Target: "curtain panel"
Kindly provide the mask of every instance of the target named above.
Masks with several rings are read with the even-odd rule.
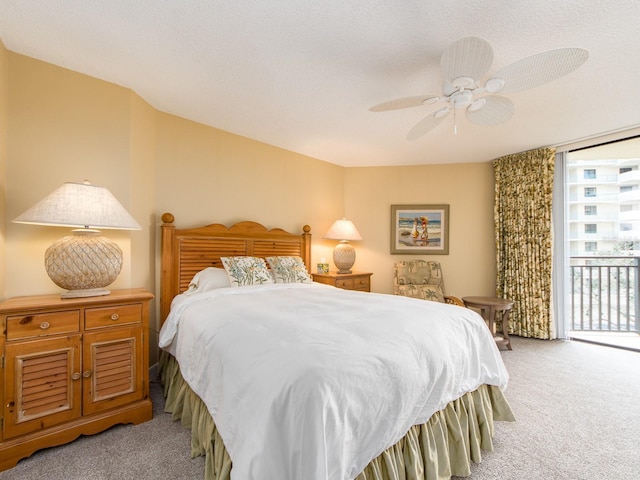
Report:
[[[552,283],[552,209],[555,148],[542,148],[495,159],[493,163],[495,178],[495,200],[494,211],[497,258],[497,296],[515,301],[509,319],[509,333],[525,337],[548,339],[555,337],[551,307]]]

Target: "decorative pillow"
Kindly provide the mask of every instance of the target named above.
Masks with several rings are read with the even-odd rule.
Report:
[[[312,283],[313,281],[308,273],[303,261],[299,256],[278,256],[276,257],[267,257],[267,261],[274,275],[275,283]]]
[[[221,260],[227,273],[230,282],[232,286],[242,286],[262,284],[269,284],[274,283],[273,278],[267,268],[266,263],[262,258],[246,256],[237,256],[235,257],[221,257]]]
[[[226,270],[222,268],[208,267],[195,274],[189,285],[189,287],[186,293],[188,294],[196,292],[200,292],[220,288],[230,287],[231,285]]]

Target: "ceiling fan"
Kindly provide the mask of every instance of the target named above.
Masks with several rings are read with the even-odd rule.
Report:
[[[374,112],[396,110],[424,105],[444,105],[423,119],[410,130],[407,136],[408,140],[415,140],[433,129],[453,112],[454,116],[454,132],[458,133],[455,121],[456,110],[464,109],[467,119],[474,124],[492,126],[505,122],[511,118],[514,112],[514,105],[511,100],[497,93],[506,94],[536,87],[559,78],[575,70],[588,59],[588,50],[573,47],[550,50],[524,58],[497,71],[482,83],[493,62],[493,49],[487,41],[479,37],[469,36],[456,41],[445,50],[441,58],[441,67],[444,79],[441,95],[424,95],[399,98],[381,103],[370,108]]]

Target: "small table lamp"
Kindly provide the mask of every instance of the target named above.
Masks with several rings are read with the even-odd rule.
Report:
[[[121,270],[123,257],[121,248],[113,241],[101,235],[95,227],[109,229],[140,230],[141,227],[111,193],[107,188],[92,185],[85,181],[84,183],[66,183],[12,221],[18,223],[54,226],[82,227],[72,231],[73,235],[62,238],[50,246],[45,253],[45,267],[48,275],[55,284],[69,291],[60,294],[62,298],[86,297],[110,294],[104,287],[114,282]]]
[[[335,240],[340,240],[340,242],[335,248],[333,252],[333,260],[335,265],[338,269],[338,274],[348,274],[352,273],[351,268],[355,262],[356,254],[354,247],[348,241],[357,240],[363,240],[354,223],[344,218],[334,222],[323,238]]]

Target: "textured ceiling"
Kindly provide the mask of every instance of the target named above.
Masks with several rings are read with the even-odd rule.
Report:
[[[486,0],[395,0],[233,0],[100,0],[0,0],[0,38],[9,50],[128,87],[160,110],[342,166],[402,165],[488,161],[499,156],[541,146],[554,145],[640,125],[640,2],[636,0],[538,0],[534,1]],[[457,114],[455,136],[452,116],[419,140],[406,141],[407,131],[437,107],[429,106],[376,114],[367,110],[373,105],[398,97],[441,93],[440,57],[445,47],[467,35],[483,37],[494,47],[494,61],[490,73],[529,55],[562,47],[583,47],[590,52],[587,62],[571,74],[537,88],[508,95],[515,105],[515,114],[506,124],[490,127],[473,125]]]

